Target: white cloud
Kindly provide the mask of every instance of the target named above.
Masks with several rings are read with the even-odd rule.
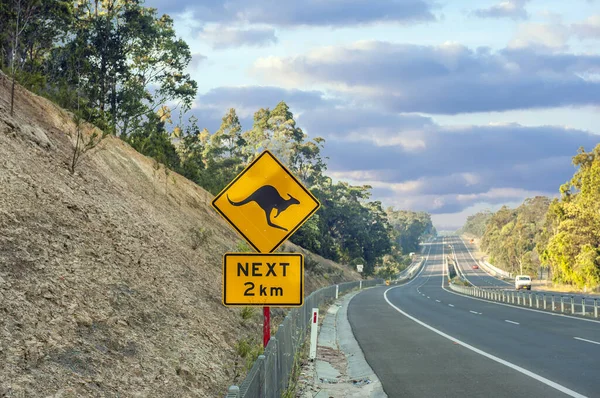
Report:
[[[251,70],[261,80],[290,87],[316,87],[343,92],[355,101],[383,107],[398,112],[421,112],[431,114],[450,114],[568,106],[596,105],[600,103],[600,88],[595,81],[581,79],[581,74],[596,73],[600,70],[600,56],[568,53],[556,51],[566,46],[570,31],[564,27],[554,28],[546,24],[525,24],[520,26],[518,33],[507,49],[493,52],[488,48],[471,49],[456,43],[446,43],[435,46],[424,46],[378,41],[363,41],[349,45],[319,48],[298,56],[258,58]]]
[[[278,40],[275,34],[275,29],[268,27],[252,27],[245,29],[228,27],[220,25],[214,25],[205,28],[197,35],[200,39],[209,43],[213,49],[226,49],[247,46],[262,47],[277,43]]]
[[[518,49],[533,47],[543,47],[556,50],[566,49],[568,41],[570,37],[570,32],[568,28],[560,24],[526,23],[518,26],[517,31],[512,40],[509,42],[508,47]]]
[[[600,14],[590,16],[590,17],[580,23],[576,23],[571,25],[572,33],[582,39],[600,39]]]
[[[484,18],[503,18],[522,19],[526,19],[529,17],[527,12],[525,9],[525,4],[530,0],[506,0],[487,8],[478,9],[474,11],[474,15]]]

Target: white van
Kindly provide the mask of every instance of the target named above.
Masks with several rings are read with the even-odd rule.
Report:
[[[521,288],[524,288],[528,290],[531,290],[531,277],[527,275],[517,275],[515,279],[515,289],[518,290]]]

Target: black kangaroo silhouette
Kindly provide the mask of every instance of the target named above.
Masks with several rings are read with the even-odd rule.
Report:
[[[236,206],[241,206],[251,202],[257,203],[263,210],[265,212],[267,223],[271,227],[287,231],[289,230],[285,228],[272,223],[271,218],[271,213],[273,209],[278,210],[274,217],[277,218],[279,214],[285,211],[291,205],[299,204],[300,202],[289,194],[288,193],[289,199],[284,199],[279,193],[276,188],[270,185],[266,185],[259,188],[244,200],[237,202],[232,201],[227,194],[227,198],[231,205]]]

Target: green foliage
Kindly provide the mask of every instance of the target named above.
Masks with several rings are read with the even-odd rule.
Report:
[[[243,307],[240,313],[241,316],[243,320],[247,320],[252,318],[257,313],[256,308],[252,307]]]
[[[553,200],[549,208],[544,230],[538,245],[542,260],[550,264],[554,281],[574,285],[580,287],[597,287],[600,283],[600,144],[590,152],[586,152],[582,147],[573,159],[573,163],[578,169],[571,180],[560,187],[561,198]]]
[[[526,199],[522,205],[515,209],[510,209],[505,206],[489,217],[481,242],[482,249],[490,255],[491,262],[501,268],[514,273],[523,273],[535,275],[541,265],[537,248],[543,229],[550,200],[545,197],[537,197]]]
[[[457,232],[460,234],[465,233],[473,235],[477,237],[482,237],[486,230],[486,226],[488,222],[491,218],[493,214],[491,211],[487,210],[475,214],[468,217],[463,227]]]
[[[239,252],[251,252],[253,251],[246,241],[239,241],[236,246],[236,251]]]
[[[431,221],[431,215],[424,212],[416,212],[404,210],[396,210],[389,208],[387,212],[390,223],[393,229],[392,234],[398,251],[404,254],[415,253],[419,251],[419,242],[421,238],[430,235],[435,235],[435,229]]]
[[[435,233],[429,219],[420,213],[409,220],[399,220],[397,214],[383,209],[380,202],[370,200],[371,186],[351,186],[343,181],[335,183],[326,175],[327,165],[322,153],[326,141],[320,137],[309,138],[297,124],[289,107],[283,100],[273,108],[259,109],[254,115],[254,122],[250,131],[243,131],[235,109],[227,109],[218,130],[212,134],[199,126],[197,118],[191,117],[184,123],[184,115],[190,109],[198,86],[185,71],[191,59],[191,53],[187,44],[176,36],[171,16],[158,14],[156,9],[143,6],[143,0],[80,0],[76,2],[64,0],[13,0],[0,3],[0,68],[7,70],[22,84],[51,99],[63,107],[77,112],[79,118],[93,124],[102,131],[119,137],[141,153],[155,159],[157,172],[164,165],[166,192],[169,170],[178,172],[216,195],[264,149],[269,149],[314,193],[323,205],[316,215],[301,227],[292,238],[294,242],[327,258],[350,264],[360,260],[368,276],[389,254],[399,266],[408,262],[406,254],[417,249],[419,237]],[[76,140],[73,170],[80,155],[96,145],[98,135],[90,140],[80,134]],[[192,234],[192,246],[198,248],[207,236],[195,230]],[[246,244],[240,251],[252,251]],[[172,121],[174,113],[179,115],[179,120]]]
[[[256,341],[252,338],[243,338],[237,342],[235,348],[236,354],[244,360],[245,371],[247,371],[251,369],[258,356],[262,354],[264,349],[261,343]]]
[[[489,217],[482,239],[482,247],[490,256],[490,261],[500,267],[515,273],[524,273],[536,275],[541,267],[551,268],[554,282],[574,285],[580,288],[586,286],[592,288],[600,286],[600,144],[592,152],[586,152],[582,147],[573,159],[573,163],[578,169],[571,180],[560,187],[561,198],[552,200],[544,197],[529,198],[515,210],[504,207]]]
[[[212,231],[206,228],[190,228],[191,246],[192,250],[196,250],[206,242],[211,235],[212,237]]]

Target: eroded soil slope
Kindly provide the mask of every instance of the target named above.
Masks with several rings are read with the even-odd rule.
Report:
[[[221,255],[228,250],[234,251],[241,240],[210,207],[211,196],[198,186],[174,173],[169,174],[116,138],[106,138],[95,151],[85,157],[73,176],[66,167],[72,154],[74,126],[69,115],[48,101],[18,87],[15,117],[9,117],[9,81],[0,72],[0,396],[55,397],[81,396],[139,397],[222,396],[228,386],[244,372],[234,346],[240,339],[260,336],[260,314],[242,317],[240,309],[225,308],[221,303]],[[321,259],[306,276],[307,293],[319,286],[357,278],[357,274],[333,263]]]

